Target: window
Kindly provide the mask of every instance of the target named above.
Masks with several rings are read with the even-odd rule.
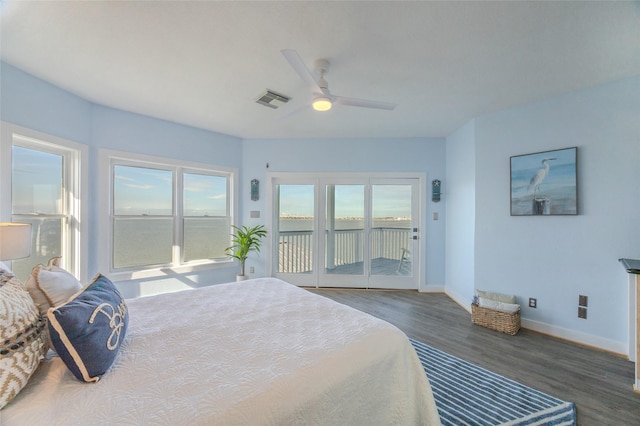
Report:
[[[81,201],[86,199],[86,188],[81,188],[81,164],[86,156],[86,146],[46,135],[3,122],[2,147],[2,154],[8,161],[2,163],[3,169],[11,172],[2,174],[3,204],[10,205],[10,211],[2,210],[2,220],[32,223],[32,244],[30,258],[12,261],[12,270],[21,279],[26,279],[34,266],[41,263],[45,265],[51,257],[62,256],[62,266],[79,278],[84,280],[86,259],[80,257],[80,253],[84,252],[82,241],[86,241],[85,221],[81,220]]]
[[[110,272],[124,274],[119,278],[133,277],[134,273],[145,271],[153,275],[162,268],[176,268],[229,262],[224,249],[229,245],[233,206],[231,194],[234,176],[233,171],[202,165],[136,155],[104,151],[101,155],[101,163],[107,164],[109,180],[109,195],[105,198],[109,200],[108,238],[110,249],[102,256]]]
[[[157,265],[168,265],[172,263],[173,232],[174,224],[173,191],[174,173],[170,170],[162,170],[140,167],[113,165],[113,260],[112,265],[113,269]]]
[[[207,258],[216,258],[225,257],[225,250],[229,245],[229,238],[231,223],[231,218],[229,214],[228,178],[224,176],[207,175],[192,173],[185,173],[183,181],[183,197],[184,261],[187,262]],[[212,234],[216,238],[211,238]]]

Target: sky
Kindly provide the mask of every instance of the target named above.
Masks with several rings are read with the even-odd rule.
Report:
[[[575,161],[575,152],[574,148],[567,148],[569,149],[556,150],[511,157],[512,169],[525,170],[537,169],[542,167],[542,159],[549,159],[553,158],[553,165],[560,166],[576,162]]]
[[[114,214],[139,215],[143,214],[152,215],[171,215],[173,211],[173,171],[165,170],[117,165],[114,169]],[[183,173],[183,216],[227,216],[227,205],[226,201],[227,181],[225,177],[191,173]]]
[[[62,214],[62,183],[63,156],[21,147],[15,145],[12,149],[12,206],[14,214]],[[114,214],[149,215],[173,215],[173,171],[124,166],[114,166]],[[191,173],[185,173],[183,184],[184,192],[183,207],[185,216],[227,216],[226,203],[227,179],[223,177]]]
[[[46,214],[61,214],[62,180],[62,156],[15,146],[12,149],[13,176],[12,181],[12,208],[14,214],[31,214],[35,213]]]
[[[15,146],[13,150],[13,165],[14,177],[13,184],[14,212],[55,214],[60,212],[62,188],[62,156]],[[117,165],[114,168],[114,213],[122,215],[173,215],[173,171]],[[184,194],[183,207],[185,216],[226,216],[227,181],[225,177],[188,173],[184,173]],[[372,189],[372,217],[410,217],[411,186],[407,185],[374,185]],[[314,185],[280,185],[280,212],[282,216],[314,216]],[[365,185],[335,185],[335,217],[354,217],[359,218],[364,217]]]
[[[411,217],[411,185],[373,185],[372,201],[373,217]],[[314,216],[314,185],[280,185],[280,216]],[[335,217],[355,217],[362,218],[364,214],[365,185],[335,185]]]
[[[540,188],[547,188],[552,185],[576,185],[577,159],[577,148],[568,148],[566,149],[556,150],[530,154],[511,157],[511,188],[512,196],[524,196],[528,194],[528,188],[532,178],[536,175],[538,171],[544,168],[542,161],[548,158],[549,173],[545,175]]]

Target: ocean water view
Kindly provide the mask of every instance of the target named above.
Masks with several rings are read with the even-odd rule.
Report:
[[[173,239],[173,218],[156,218],[142,217],[136,218],[117,219],[115,223],[114,248],[114,267],[119,268],[170,264],[172,259]],[[230,224],[226,218],[187,218],[184,222],[185,247],[184,254],[185,261],[225,257],[225,249],[230,243]],[[30,257],[22,260],[14,261],[13,270],[20,279],[26,279],[34,266],[39,263],[46,264],[50,257],[60,256],[61,226],[60,220],[33,220],[33,249]],[[281,240],[289,233],[302,233],[310,235],[313,228],[313,218],[305,217],[301,218],[283,217],[279,221]],[[411,221],[407,219],[387,218],[373,219],[373,230],[395,230],[402,231],[403,239],[408,240]],[[335,222],[335,229],[345,235],[363,235],[364,222],[363,218],[338,218]],[[340,238],[340,253],[361,252],[362,238]],[[389,253],[379,255],[384,257],[397,258],[399,251],[396,247],[389,246]],[[302,247],[305,258],[311,256],[311,247]]]
[[[309,218],[281,217],[279,221],[279,227],[281,232],[296,231],[309,231],[313,230],[313,226],[314,218]],[[382,228],[409,229],[411,225],[411,220],[404,218],[373,218],[372,228]],[[364,229],[364,218],[335,218],[335,230],[353,230]]]
[[[298,218],[282,217],[279,224],[280,232],[278,251],[278,271],[286,273],[305,273],[314,270],[313,258],[314,238],[312,230],[313,226],[313,218]],[[324,261],[323,267],[332,270],[338,266],[357,265],[362,268],[366,252],[365,247],[364,218],[340,218],[335,220],[335,232],[330,233],[326,230],[326,239]],[[368,255],[373,259],[399,260],[403,256],[404,250],[410,247],[410,233],[411,221],[404,218],[377,218],[373,220],[369,240]]]
[[[159,265],[171,263],[172,251],[172,219],[129,218],[116,220],[114,247],[114,267],[123,268],[147,265]],[[225,249],[230,243],[230,224],[226,218],[185,218],[184,229],[185,238],[184,251],[184,262],[225,257]],[[313,254],[312,239],[313,219],[284,217],[279,220],[279,264],[287,264],[292,256],[301,264],[308,265]],[[375,256],[398,260],[402,253],[402,247],[408,247],[410,221],[391,218],[382,218],[373,220],[373,229],[377,237],[372,243],[375,248]],[[335,228],[338,233],[335,241],[336,253],[334,263],[341,264],[362,261],[364,220],[360,218],[337,219]]]

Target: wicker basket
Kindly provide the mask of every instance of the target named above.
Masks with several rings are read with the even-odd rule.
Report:
[[[472,321],[474,324],[512,335],[515,335],[519,330],[521,326],[521,319],[520,310],[512,314],[481,307],[474,303],[471,305],[472,311]]]

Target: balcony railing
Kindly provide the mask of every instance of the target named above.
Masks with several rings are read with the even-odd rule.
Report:
[[[288,273],[300,273],[311,272],[313,269],[313,258],[312,254],[313,240],[313,235],[312,231],[288,231],[279,233],[278,265],[278,271]]]
[[[286,273],[310,273],[313,269],[313,231],[283,231],[279,233],[278,271]],[[326,268],[333,268],[346,265],[359,263],[364,261],[364,231],[360,229],[354,230],[345,230],[325,231],[327,254]],[[370,246],[371,259],[384,259],[400,261],[404,250],[410,248],[410,228],[390,228],[380,227],[371,229]]]

